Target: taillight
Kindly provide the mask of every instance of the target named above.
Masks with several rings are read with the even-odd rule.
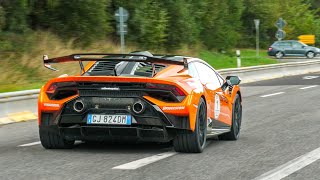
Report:
[[[48,94],[49,99],[56,100],[62,99],[78,94],[77,83],[73,82],[57,82],[59,83],[54,83],[50,85],[46,92],[47,96]]]
[[[54,84],[51,84],[49,88],[47,89],[46,93],[49,94],[54,94],[57,88],[58,87],[56,83],[52,83]]]
[[[154,84],[148,83],[147,85],[146,83],[146,88],[155,91],[159,90],[160,91],[168,91],[169,93],[171,92],[173,94],[174,98],[180,102],[186,97],[186,95],[181,89],[177,87],[172,85],[160,84]],[[155,93],[150,92],[148,93],[154,96],[155,94],[158,98],[169,101],[170,97],[166,94],[160,93],[161,92],[154,94]]]
[[[185,96],[185,94],[182,90],[177,87],[176,86],[173,92],[175,95],[181,96]]]
[[[274,48],[270,47],[269,46],[268,51],[272,51],[273,49]]]

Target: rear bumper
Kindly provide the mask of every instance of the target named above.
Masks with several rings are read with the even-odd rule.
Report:
[[[68,140],[78,140],[101,141],[124,141],[128,140],[133,141],[158,142],[167,142],[171,140],[178,134],[183,133],[183,134],[192,132],[190,130],[171,128],[173,127],[161,127],[163,128],[155,127],[148,127],[150,128],[142,127],[130,127],[108,126],[80,126],[64,127],[60,127],[57,125],[45,126],[41,125],[43,126],[39,126],[39,130],[42,131],[54,133],[58,134],[62,137]]]
[[[99,141],[106,140],[127,140],[127,139],[140,141],[163,142],[171,141],[177,134],[192,132],[188,116],[177,116],[165,113],[156,105],[149,102],[141,98],[122,98],[120,99],[110,98],[106,100],[102,98],[88,97],[80,97],[67,102],[61,110],[61,111],[50,112],[42,111],[39,112],[40,130],[49,131],[56,133],[69,140],[95,140]],[[107,125],[87,124],[88,114],[126,114],[132,116],[132,121],[131,125]],[[138,114],[134,113],[130,109],[132,102],[136,102],[139,101],[144,102],[145,108],[144,113]],[[86,109],[82,112],[76,112],[73,108],[74,103],[80,99],[84,100]]]
[[[275,56],[277,51],[269,51],[266,53],[270,56]]]

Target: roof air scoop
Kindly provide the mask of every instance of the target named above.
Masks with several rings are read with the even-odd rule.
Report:
[[[129,54],[132,54],[145,55],[146,56],[153,57],[153,54],[147,51],[134,51]]]

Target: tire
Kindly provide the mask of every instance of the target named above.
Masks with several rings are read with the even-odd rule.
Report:
[[[309,51],[308,53],[307,51],[306,57],[310,59],[314,58],[315,57],[315,53],[311,51]]]
[[[284,57],[284,53],[280,51],[278,51],[275,55],[276,58],[279,59],[283,58]]]
[[[235,97],[234,104],[233,102],[232,119],[232,124],[230,132],[223,134],[218,136],[220,140],[236,140],[239,138],[240,134],[241,125],[242,117],[242,107],[239,94],[238,93]]]
[[[203,150],[205,146],[206,142],[207,120],[207,112],[205,100],[201,98],[199,102],[198,107],[196,119],[195,129],[192,133],[188,134],[181,134],[176,137],[173,141],[173,146],[175,151],[179,152],[192,153],[201,153]]]
[[[55,133],[51,131],[44,129],[40,128],[39,130],[40,140],[43,147],[47,149],[69,149],[74,147],[74,140],[72,141],[67,140],[60,136],[58,132]]]

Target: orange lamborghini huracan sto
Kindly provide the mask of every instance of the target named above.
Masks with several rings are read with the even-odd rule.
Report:
[[[77,62],[80,66],[80,74],[73,76],[64,75],[50,80],[41,88],[38,102],[39,124],[40,139],[43,147],[48,149],[67,148],[73,148],[75,140],[89,141],[130,141],[173,142],[174,149],[179,152],[191,152],[195,153],[202,152],[206,143],[206,139],[214,135],[224,140],[237,140],[239,136],[242,116],[242,102],[239,84],[241,80],[236,76],[229,76],[225,79],[207,63],[201,59],[181,56],[153,55],[146,51],[142,52],[133,52],[129,54],[111,54],[97,53],[75,54],[50,59],[44,54],[44,66],[52,70],[57,70],[51,66],[52,63]],[[82,62],[88,62],[85,67]]]

